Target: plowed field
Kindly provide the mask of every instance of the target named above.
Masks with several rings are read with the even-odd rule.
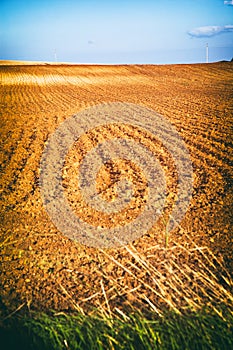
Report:
[[[62,310],[75,309],[85,312],[95,307],[106,312],[123,309],[131,306],[159,311],[161,306],[179,309],[183,307],[233,300],[227,292],[229,288],[229,274],[233,271],[232,256],[232,195],[232,169],[233,63],[223,62],[210,64],[153,66],[149,65],[103,66],[47,65],[7,65],[3,63],[0,67],[1,81],[1,230],[0,282],[1,308],[5,310],[14,310],[19,307]],[[113,102],[131,103],[152,109],[168,120],[176,129],[184,141],[190,154],[193,170],[193,192],[189,207],[181,223],[167,235],[164,228],[165,216],[143,236],[122,248],[100,249],[87,246],[69,238],[57,229],[46,212],[41,198],[39,177],[40,161],[46,142],[50,136],[63,121],[85,109],[100,104],[108,104]],[[172,184],[176,179],[169,156],[162,163],[170,183],[167,196],[168,205],[174,191]],[[70,202],[78,203],[79,198],[72,190],[72,173],[67,163],[68,180],[64,185]],[[92,145],[97,144],[102,130],[98,130],[98,135],[86,135]],[[87,211],[86,215],[90,214],[89,223],[98,226],[98,217]],[[143,188],[144,180],[140,178],[141,189],[142,197],[147,195]],[[117,131],[120,136],[130,132],[123,128]],[[115,194],[111,191],[105,195],[110,198]],[[126,218],[131,220],[137,212]]]

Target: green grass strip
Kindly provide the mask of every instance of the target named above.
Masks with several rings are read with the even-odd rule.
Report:
[[[172,312],[165,313],[164,317],[159,317],[152,314],[149,320],[139,313],[128,315],[129,319],[126,321],[116,318],[111,320],[97,315],[91,316],[86,316],[79,314],[51,313],[51,315],[44,313],[36,313],[34,312],[29,315],[16,315],[1,322],[0,335],[1,349],[9,349],[58,350],[68,349],[103,350],[108,349],[125,350],[141,350],[145,349],[178,350],[186,349],[205,350],[225,350],[233,349],[233,315],[228,310],[224,309],[222,318],[218,313],[206,309],[198,312],[188,312],[182,316]]]

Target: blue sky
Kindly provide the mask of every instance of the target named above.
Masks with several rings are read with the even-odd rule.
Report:
[[[213,0],[164,0],[127,0],[123,1],[89,0],[0,0],[0,59],[51,61],[57,60],[63,62],[92,63],[182,63],[205,62],[206,42],[209,47],[209,61],[230,60],[233,56],[233,1]]]

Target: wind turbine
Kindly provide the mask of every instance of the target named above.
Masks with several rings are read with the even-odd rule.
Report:
[[[56,48],[54,51],[54,60],[57,64],[57,57]]]
[[[208,43],[206,43],[206,63],[210,62],[209,61],[209,50]]]

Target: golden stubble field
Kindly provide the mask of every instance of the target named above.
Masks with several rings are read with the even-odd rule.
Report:
[[[105,313],[119,312],[133,306],[145,310],[153,310],[159,313],[165,307],[181,310],[188,307],[198,308],[204,305],[214,305],[221,302],[232,303],[230,275],[232,270],[232,168],[233,64],[228,62],[190,65],[136,65],[110,66],[22,64],[14,65],[10,62],[2,62],[0,67],[1,79],[1,229],[0,283],[1,308],[4,312],[19,308],[91,311],[93,307]],[[100,249],[88,247],[70,239],[60,232],[51,221],[43,205],[40,192],[39,172],[41,156],[48,138],[65,119],[89,107],[113,102],[131,103],[150,108],[162,115],[175,127],[184,141],[190,154],[193,168],[193,190],[191,203],[180,225],[167,235],[165,230],[166,213],[148,233],[125,247],[112,249]],[[173,183],[177,178],[168,154],[162,163],[168,178],[167,211],[175,193]],[[72,165],[67,161],[67,175],[63,185],[74,208],[79,198],[72,189]],[[101,137],[100,129],[97,134],[90,133],[76,148],[76,153],[88,144],[95,145]],[[144,181],[141,177],[138,200],[145,199]],[[98,226],[98,215],[86,212],[91,224]],[[123,128],[117,130],[118,137],[123,137],[130,132]],[[103,172],[99,185],[109,176]],[[123,164],[118,164],[116,169],[108,164],[113,173]],[[134,218],[137,212],[127,216],[127,221]],[[112,199],[114,190],[105,194]],[[123,163],[124,172],[129,165]],[[117,214],[112,223],[117,224]],[[135,200],[135,206],[140,207]]]

